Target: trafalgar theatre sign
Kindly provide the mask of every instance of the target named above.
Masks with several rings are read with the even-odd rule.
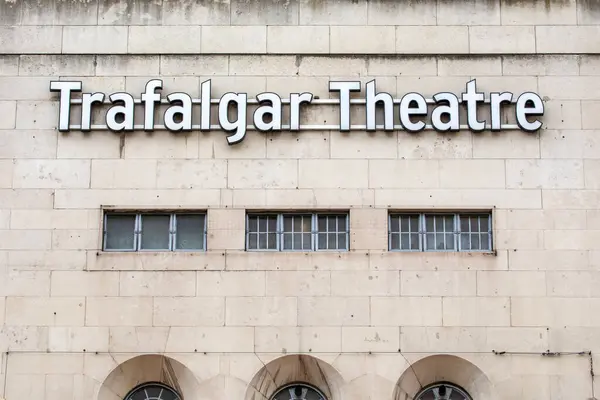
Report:
[[[398,99],[386,92],[377,92],[375,79],[365,84],[365,98],[352,98],[351,93],[361,91],[361,83],[357,81],[329,81],[329,91],[338,93],[338,99],[318,99],[311,93],[290,93],[289,99],[282,99],[277,93],[267,92],[258,94],[255,99],[249,99],[246,93],[226,93],[218,99],[211,98],[211,80],[201,83],[200,98],[196,99],[185,93],[178,92],[169,94],[163,99],[159,91],[164,87],[161,79],[148,80],[140,99],[136,99],[129,93],[120,92],[107,95],[103,93],[83,93],[79,99],[72,95],[82,91],[82,81],[51,81],[50,91],[59,93],[59,113],[58,130],[64,132],[78,130],[86,132],[94,130],[128,131],[141,130],[147,131],[164,130],[175,132],[222,130],[228,133],[227,140],[229,144],[239,143],[244,139],[248,130],[263,131],[338,130],[344,132],[355,130],[372,131],[382,130],[386,131],[403,130],[416,133],[426,129],[447,132],[469,129],[477,133],[486,130],[499,131],[507,129],[520,129],[526,132],[536,132],[543,125],[536,117],[544,114],[544,104],[539,95],[531,92],[522,93],[518,97],[509,92],[493,92],[487,97],[476,89],[476,80],[467,81],[465,91],[460,97],[451,92],[440,92],[428,99],[418,93],[410,92]],[[312,125],[300,123],[301,106],[312,105],[326,104],[339,106],[339,125]],[[351,124],[351,105],[361,105],[365,107],[366,121],[364,125]],[[502,124],[502,108],[513,104],[516,125]],[[92,124],[93,108],[105,107],[104,124]],[[143,105],[143,125],[133,124],[137,105]],[[80,107],[80,125],[71,124],[72,107]],[[211,105],[216,107],[218,125],[211,125]],[[200,124],[193,124],[194,107],[200,108]],[[488,119],[480,119],[482,104],[488,107]],[[460,106],[466,110],[466,125],[461,125]],[[284,125],[284,107],[290,108]],[[157,124],[155,117],[162,114],[162,124]],[[376,124],[377,113],[383,124]],[[248,125],[247,120],[250,112],[252,124]],[[158,112],[160,107],[164,108],[164,113]]]

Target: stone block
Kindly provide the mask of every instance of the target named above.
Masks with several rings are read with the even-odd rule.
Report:
[[[297,75],[298,71],[297,61],[295,56],[272,56],[274,55],[264,56],[231,55],[229,63],[229,74],[233,75],[284,76]],[[282,92],[281,95],[286,96]]]
[[[254,352],[254,329],[250,327],[198,327],[194,328],[186,327],[172,327],[169,333],[167,343],[165,348],[167,352],[202,352],[243,353],[250,353]]]
[[[1,281],[0,286],[0,296],[19,296],[23,297],[34,296],[50,296],[50,271],[25,271],[13,269],[3,268],[0,272]]]
[[[162,3],[162,24],[165,25],[229,25],[231,19],[230,4],[230,0],[208,3],[201,1],[186,2],[184,3],[178,0],[164,0]]]
[[[367,1],[363,0],[359,0],[350,4],[342,0],[338,0],[323,2],[316,2],[312,0],[299,0],[299,25],[366,25],[368,12],[367,7]]]
[[[31,158],[52,158],[56,157],[56,150],[57,136],[56,132],[39,130],[25,131],[8,130],[0,132],[0,158],[16,158],[20,159]]]
[[[267,52],[278,54],[328,54],[330,50],[329,36],[330,28],[327,26],[267,26]]]
[[[293,0],[285,2],[281,2],[277,0],[259,1],[231,0],[231,25],[265,25],[269,26],[286,25],[298,25],[299,11],[298,0]]]
[[[88,2],[74,3],[55,1],[47,3],[39,0],[27,0],[22,3],[22,12],[21,25],[95,25],[97,22],[97,1],[93,0]]]
[[[299,186],[306,188],[363,188],[368,187],[368,160],[299,160]]]
[[[153,314],[153,326],[166,326],[170,327],[177,326],[223,326],[225,323],[225,299],[222,297],[196,297],[192,298],[178,297],[158,297],[154,299]]]
[[[341,351],[342,346],[341,327],[255,327],[255,352],[260,353],[280,352],[285,353],[301,352],[303,353]]]
[[[401,54],[464,54],[469,53],[469,31],[467,26],[396,26],[396,53]]]
[[[128,31],[127,27],[111,26],[64,26],[62,36],[62,50],[63,54],[112,54],[127,53],[128,41]]]
[[[46,77],[10,77],[0,76],[0,100],[9,100],[13,101],[18,100],[52,100],[58,97],[49,91],[49,79]]]
[[[85,326],[151,326],[153,315],[153,299],[150,297],[89,297],[86,299]]]
[[[89,76],[95,75],[95,71],[94,56],[90,55],[21,55],[19,59],[19,75],[24,76],[47,76],[54,77],[58,75],[66,76],[70,75]]]
[[[58,119],[59,111],[58,103],[47,101],[17,101],[16,120],[16,129],[29,130],[45,129],[47,130],[56,128],[58,124]]]
[[[304,76],[332,76],[336,75],[353,76],[363,76],[367,74],[366,58],[362,57],[356,57],[342,56],[338,57],[316,56],[298,56],[299,71],[299,75]]]
[[[400,348],[400,327],[342,327],[342,352],[397,352]]]
[[[580,65],[580,56],[574,55],[520,55],[516,56],[504,55],[502,58],[502,75],[509,75],[529,76],[534,75],[540,76],[551,75],[565,76],[566,75],[579,75]]]
[[[403,352],[455,352],[455,353],[488,351],[487,338],[487,332],[486,328],[474,327],[401,327],[401,340],[400,347]]]
[[[509,298],[501,297],[445,297],[443,300],[443,326],[477,326],[482,327],[511,326],[511,303]]]
[[[600,281],[600,273],[593,271],[553,271],[546,273],[547,281],[548,296],[565,297],[600,297],[596,289]]]
[[[580,75],[593,75],[595,76],[600,75],[600,56],[596,55],[580,55]]]
[[[549,189],[584,188],[584,166],[582,162],[578,160],[560,160],[534,159],[532,160],[506,160],[506,184],[507,188],[538,188]]]
[[[109,352],[122,352],[159,353],[165,351],[170,331],[170,328],[164,327],[109,327]],[[172,329],[179,329],[176,326]]]
[[[119,272],[91,271],[53,271],[51,279],[51,296],[60,296],[64,297],[75,296],[119,296]]]
[[[120,272],[120,281],[119,292],[120,296],[194,296],[196,292],[196,274],[192,271],[134,271],[130,272]]]
[[[274,159],[286,159],[290,158],[297,159],[313,159],[328,158],[330,153],[330,148],[331,144],[329,132],[303,132],[298,134],[289,133],[273,134],[266,143],[266,157]]]
[[[75,353],[84,352],[105,352],[109,351],[109,329],[104,327],[49,327],[48,349],[52,352],[71,352]]]
[[[98,230],[58,230],[54,229],[52,232],[52,248],[59,250],[93,250],[101,248],[100,242],[101,242]]]
[[[0,188],[11,188],[12,186],[13,177],[14,161],[9,159],[4,160],[0,160],[0,171],[2,174],[0,177]]]
[[[132,2],[125,0],[98,0],[98,25],[160,25],[162,20],[162,3],[142,3]]]
[[[509,257],[510,269],[519,270],[551,270],[556,271],[567,270],[571,271],[578,270],[586,270],[590,269],[590,263],[594,261],[592,255],[588,261],[588,252],[579,250],[520,250],[516,252],[510,252]]]
[[[13,251],[9,252],[8,265],[16,269],[25,270],[83,270],[86,265],[86,255],[85,251],[61,250],[57,250],[47,251],[43,250],[39,251],[27,249],[23,251]]]
[[[352,252],[342,252],[338,253],[332,258],[331,253],[325,252],[308,252],[304,253],[296,252],[227,252],[227,269],[231,271],[310,271],[321,270],[326,271],[341,270],[345,271],[350,270],[366,270],[369,268],[368,263],[368,258],[364,253]]]
[[[0,58],[0,76],[14,76],[18,75],[19,71],[19,64],[20,56],[16,55],[2,55]]]
[[[246,243],[245,229],[240,229],[238,230],[213,230],[208,232],[207,237],[208,244],[206,245],[212,250],[244,250]]]
[[[11,355],[10,362],[12,362],[13,366],[9,375],[13,376],[27,373],[47,375],[54,374],[79,374],[83,372],[83,354],[56,354],[16,353]]]
[[[598,299],[584,298],[513,298],[511,302],[511,324],[514,326],[535,326],[555,328],[570,326],[577,327],[598,327],[600,324],[597,311],[600,306],[600,302]]]
[[[375,326],[442,326],[442,297],[371,297],[371,324]]]
[[[200,53],[201,35],[201,26],[129,26],[127,46],[127,52],[133,54],[159,54],[196,53]]]
[[[405,132],[398,132],[398,157],[402,159],[422,159],[471,158],[473,155],[473,142],[472,135],[466,132],[462,132],[458,135],[454,134],[443,134],[435,132],[428,132],[422,135],[416,135]],[[401,89],[399,84],[399,92],[405,88]]]
[[[372,76],[421,76],[437,76],[437,58],[428,56],[373,56],[368,58],[368,74]],[[406,3],[416,5],[420,3]]]
[[[466,271],[400,271],[400,290],[403,296],[475,296],[477,288],[476,272]]]
[[[191,55],[162,55],[160,59],[160,71],[161,75],[166,75],[185,76],[189,75],[193,76],[204,75],[208,76],[213,75],[228,75],[229,60],[229,56]]]
[[[28,53],[47,54],[60,53],[62,44],[63,26],[0,26],[0,52],[7,54],[19,54]]]
[[[52,231],[48,230],[0,230],[0,249],[7,250],[45,250],[51,248],[51,237]]]
[[[159,56],[147,56],[125,55],[112,55],[116,51],[109,51],[107,55],[99,55],[95,58],[97,59],[96,74],[100,76],[159,76],[160,60]]]
[[[400,293],[400,281],[399,273],[395,271],[333,271],[331,274],[331,294],[334,296],[398,296]]]
[[[159,160],[157,164],[156,183],[159,188],[191,189],[212,188],[222,188],[226,187],[226,173],[227,165],[226,161],[218,160]]]
[[[368,13],[368,25],[436,25],[437,4],[433,2],[392,2],[384,0],[367,1]]]
[[[361,159],[376,159],[378,158],[393,159],[397,158],[397,133],[377,132],[355,132],[347,133],[333,132],[330,137],[330,147],[331,158],[335,158],[350,159],[354,158]]]
[[[265,272],[259,271],[235,271],[231,270],[226,272],[206,271],[197,272],[197,279],[198,285],[197,292],[197,296],[265,296]],[[227,266],[229,268],[229,262]]]
[[[13,188],[88,188],[90,183],[90,162],[86,160],[16,160],[13,175]]]
[[[332,326],[336,327],[343,326],[370,326],[370,306],[368,297],[298,297],[298,326]]]
[[[595,131],[587,130],[560,130],[555,131],[547,130],[541,137],[541,154],[543,158],[552,158],[556,159],[560,158],[571,159],[583,158],[584,159],[596,159],[600,157],[600,142]]]
[[[295,297],[227,297],[226,302],[225,317],[227,326],[297,326],[299,319],[299,300]]]
[[[228,188],[234,189],[255,188],[298,188],[298,161],[292,160],[228,160]],[[301,182],[303,178],[301,173],[299,178]],[[304,162],[301,159],[300,163]]]
[[[586,227],[591,228],[586,222],[586,213],[582,210],[496,210],[495,217],[495,225],[496,229],[539,229],[543,230],[564,229],[585,230]]]
[[[591,76],[563,76],[559,77],[549,76],[539,77],[539,92],[551,99],[580,100],[596,100],[600,99],[600,84],[596,78]]]
[[[64,209],[97,208],[108,205],[119,205],[119,207],[176,208],[192,208],[198,209],[220,205],[220,191],[215,189],[206,189],[202,190],[192,189],[183,190],[173,189],[158,190],[152,189],[145,190],[141,189],[90,189],[85,191],[56,189],[55,208]]]
[[[93,160],[91,168],[91,188],[152,188],[156,187],[156,161],[132,160]]]
[[[521,2],[514,2],[510,0],[501,0],[501,16],[503,25],[577,25],[577,6],[575,0],[569,0],[561,2],[544,4],[540,2],[525,3]]]
[[[544,109],[545,115],[541,120],[545,129],[552,130],[564,130],[581,129],[582,125],[582,106],[580,101],[568,100],[550,100],[545,102]],[[543,143],[545,138],[554,136],[555,132],[549,131],[542,131],[539,135]],[[551,155],[549,158],[554,158]],[[567,151],[566,148],[563,152]]]
[[[0,210],[0,229],[4,230],[8,230],[10,227],[11,214],[11,210]],[[7,254],[4,254],[4,255],[0,257],[3,257],[3,260],[7,260]],[[4,262],[5,266],[8,262]],[[19,210],[14,210],[17,211],[21,211]],[[0,160],[0,164],[2,163]]]
[[[505,131],[497,133],[485,131],[487,132],[477,133],[472,136],[473,153],[473,158],[477,158],[488,159],[488,158],[501,159],[516,158],[520,159],[527,158],[540,158],[540,137],[548,133],[539,134],[525,134],[519,131]]]
[[[66,134],[58,133],[58,142],[56,150],[56,158],[74,159],[81,158],[87,159],[108,158],[119,158],[120,154],[120,136],[110,132],[95,132],[91,134],[73,131]]]
[[[593,129],[600,126],[600,101],[581,101],[582,123],[582,129]]]
[[[493,239],[495,248],[515,251],[540,249],[544,248],[544,231],[540,230],[527,229],[527,230],[498,230],[494,239]]]
[[[22,2],[14,2],[16,3],[9,2],[5,2],[0,5],[0,25],[7,25],[12,26],[21,24],[21,19],[22,11],[21,13],[22,6]]]
[[[4,351],[15,352],[46,352],[49,347],[49,342],[48,335],[49,327],[31,326],[5,326],[0,333],[0,345]]]
[[[501,57],[491,56],[493,57],[463,57],[459,58],[455,57],[438,57],[438,75],[443,76],[464,76],[466,70],[473,76],[484,76],[488,75],[492,76],[502,75],[502,61]]]
[[[19,398],[26,397],[36,397],[45,396],[46,389],[45,388],[45,375],[39,374],[23,373],[25,374],[13,375],[10,379],[6,379],[6,384],[5,395],[12,398],[15,397]]]
[[[598,54],[598,48],[597,42],[595,39],[600,33],[600,26],[561,26],[536,26],[536,48],[537,52],[554,54],[559,53],[564,53],[568,54],[581,53]]]
[[[330,29],[330,51],[334,54],[395,54],[395,26],[332,26]]]
[[[474,26],[469,28],[469,53],[474,54],[499,54],[532,53],[536,53],[536,33],[533,26]],[[538,46],[538,51],[543,53]]]
[[[204,26],[202,30],[201,47],[202,53],[226,54],[237,53],[243,54],[266,53],[267,49],[267,30],[266,26]]]
[[[533,297],[546,295],[546,273],[542,272],[528,271],[477,271],[477,296],[486,296]]]
[[[589,209],[594,208],[598,201],[600,201],[600,191],[596,190],[580,190],[576,191],[570,190],[543,190],[544,206],[545,208],[554,209]]]
[[[500,5],[498,1],[485,1],[469,0],[458,3],[448,0],[438,0],[437,19],[437,25],[498,25],[501,23],[500,14]]]
[[[330,271],[266,271],[266,296],[281,296],[292,295],[299,296],[327,296],[332,294],[332,278]]]
[[[0,115],[2,115],[2,119],[0,122],[0,129],[14,129],[16,125],[16,117],[17,101],[0,101]]]
[[[487,92],[502,92],[507,91],[513,93],[515,99],[523,93],[528,92],[541,93],[543,97],[545,94],[542,90],[538,90],[538,80],[532,76],[506,76],[496,77],[484,76],[477,79],[477,87],[478,91]]]
[[[435,188],[440,186],[440,170],[438,160],[369,160],[369,187],[378,189],[401,188]]]
[[[441,160],[439,163],[439,182],[441,187],[446,188],[489,188],[505,188],[505,169],[503,160]]]
[[[46,297],[8,297],[6,301],[6,311],[5,322],[7,325],[24,326],[84,326],[85,300],[83,297],[54,297],[50,298]]]
[[[585,183],[585,187],[589,189],[600,189],[600,176],[597,169],[600,165],[600,160],[584,160]]]

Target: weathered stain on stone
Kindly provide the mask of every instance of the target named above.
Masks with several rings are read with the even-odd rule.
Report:
[[[162,18],[163,4],[162,0],[143,0],[139,1],[133,0],[100,0],[99,7],[98,23],[102,25],[108,24],[123,25],[158,25],[162,23]]]
[[[16,25],[20,24],[21,12],[21,2],[16,0],[0,0],[0,25]]]

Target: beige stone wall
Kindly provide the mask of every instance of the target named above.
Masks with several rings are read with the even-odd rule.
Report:
[[[258,400],[270,395],[276,386],[295,380],[309,380],[335,400],[407,400],[423,385],[439,380],[451,380],[469,390],[474,399],[520,399],[589,400],[600,388],[589,372],[600,348],[600,59],[600,7],[592,0],[442,0],[378,1],[256,0],[89,0],[0,0],[0,348],[2,353],[0,394],[8,400],[117,400],[140,381],[161,380],[176,386],[187,400]],[[230,90],[248,93],[306,91],[327,99],[329,79],[377,79],[377,89],[399,96],[412,90],[428,96],[445,89],[459,94],[473,77],[482,91],[538,92],[545,102],[544,128],[536,135],[517,131],[454,134],[315,131],[273,134],[250,132],[243,143],[229,147],[222,132],[179,134],[164,133],[57,132],[58,101],[48,90],[50,79],[83,80],[84,91],[141,93],[147,79],[163,78],[166,93],[182,91],[198,96],[200,82],[212,78],[214,98]],[[100,252],[102,207],[150,208],[197,207],[208,211],[208,251],[204,253],[163,253],[121,254]],[[494,254],[432,253],[394,253],[386,251],[388,209],[494,209]],[[341,253],[249,253],[244,251],[245,209],[349,209],[351,234],[350,251]],[[337,108],[314,105],[302,118],[336,123]],[[174,381],[164,378],[165,364],[174,372]]]

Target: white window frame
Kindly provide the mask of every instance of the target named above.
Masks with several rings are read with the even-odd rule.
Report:
[[[103,219],[103,240],[102,247],[105,252],[207,252],[207,213],[202,211],[179,212],[163,211],[158,210],[156,211],[143,212],[127,211],[105,211]],[[142,222],[143,216],[164,215],[169,216],[169,245],[168,249],[144,249],[141,247],[143,226]],[[134,237],[134,246],[130,249],[107,249],[106,246],[108,233],[107,224],[108,215],[135,216],[134,229],[133,233]],[[202,249],[176,249],[177,237],[177,215],[182,215],[186,216],[199,215],[204,217],[204,225],[202,229],[203,238]]]
[[[388,216],[388,251],[393,252],[469,252],[488,253],[493,252],[493,241],[492,212],[488,211],[449,212],[413,212],[409,211],[405,212],[400,211],[398,212],[390,212]],[[426,229],[426,216],[453,216],[453,233],[454,249],[427,249],[427,234],[436,233],[438,232],[428,232]],[[461,232],[461,217],[472,217],[477,216],[482,217],[487,215],[488,219],[488,232],[479,232],[479,236],[484,233],[488,233],[488,249],[462,249],[461,235],[466,234],[471,234],[471,231],[465,232]],[[402,236],[401,223],[399,220],[399,231],[392,231],[392,219],[404,216],[413,216],[418,214],[419,220],[419,249],[405,249],[392,247],[392,234],[399,234],[399,246],[402,242]]]
[[[290,211],[285,212],[250,212],[246,213],[245,246],[245,250],[251,252],[345,252],[349,251],[350,239],[349,212],[306,212],[300,211],[296,212]],[[310,249],[285,249],[283,245],[284,241],[284,233],[291,233],[284,231],[284,217],[294,217],[297,216],[311,217],[311,228],[310,232],[311,238],[311,245]],[[325,232],[318,231],[318,220],[319,216],[345,217],[346,221],[346,230],[337,232],[334,234],[345,233],[346,235],[345,248],[341,249],[319,249],[319,244],[318,240],[319,233],[333,233],[329,231]],[[249,221],[251,217],[262,217],[272,216],[277,218],[275,235],[276,239],[276,248],[270,249],[253,249],[249,248],[249,240],[251,232],[255,234],[261,231],[250,232],[249,227]],[[306,232],[292,232],[292,234],[306,234]]]

